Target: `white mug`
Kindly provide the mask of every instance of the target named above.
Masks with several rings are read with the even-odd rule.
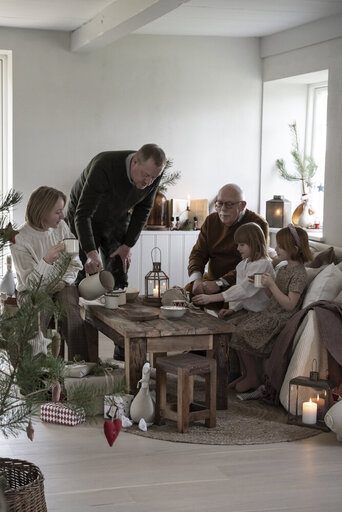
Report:
[[[65,251],[71,255],[78,255],[79,253],[79,241],[75,238],[64,238],[63,241],[65,249]]]
[[[119,306],[127,304],[126,303],[126,290],[121,289],[117,289],[116,291],[115,289],[115,295],[116,293],[119,297]]]
[[[254,276],[254,287],[260,288],[264,288],[263,284],[262,286],[261,278],[263,274],[264,273],[255,273]]]
[[[104,296],[100,298],[101,303],[104,304],[105,308],[112,309],[117,309],[119,305],[119,299],[120,299],[119,295],[114,293],[115,292],[109,292],[104,295]]]
[[[113,275],[108,271],[103,270],[98,273],[86,276],[80,283],[78,287],[79,295],[83,298],[87,300],[94,300],[100,297],[106,293],[112,291],[114,287],[115,281]]]

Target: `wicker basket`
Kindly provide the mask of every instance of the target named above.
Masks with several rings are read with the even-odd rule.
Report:
[[[0,473],[6,478],[9,488],[3,491],[8,507],[8,512],[47,512],[47,508],[45,500],[44,489],[44,478],[39,468],[30,462],[16,459],[4,458],[0,458]]]

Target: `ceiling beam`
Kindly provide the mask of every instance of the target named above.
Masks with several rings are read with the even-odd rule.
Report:
[[[104,9],[91,20],[72,32],[71,37],[71,51],[90,51],[94,49],[103,47],[115,41],[173,10],[190,0],[116,0]]]

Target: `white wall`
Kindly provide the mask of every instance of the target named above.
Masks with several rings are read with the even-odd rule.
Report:
[[[213,198],[219,187],[228,182],[237,182],[246,189],[249,206],[256,210],[258,206],[261,102],[262,86],[258,39],[145,36],[129,36],[105,48],[89,53],[74,54],[69,51],[69,37],[66,33],[0,28],[0,48],[13,50],[14,156],[14,187],[24,193],[24,201],[15,214],[15,222],[23,222],[25,205],[31,191],[42,183],[60,188],[68,193],[73,183],[93,155],[104,150],[137,148],[147,142],[156,142],[166,150],[167,156],[174,159],[174,170],[182,171],[182,181],[167,192],[167,197],[186,198],[188,193],[193,198]]]
[[[327,243],[342,246],[342,231],[341,227],[342,205],[341,201],[342,187],[342,146],[341,142],[342,124],[342,37],[333,40],[290,51],[275,55],[265,58],[263,62],[264,80],[266,81],[327,69],[329,70],[327,128],[327,137],[325,183],[324,218],[324,238]],[[293,45],[293,39],[288,43]]]

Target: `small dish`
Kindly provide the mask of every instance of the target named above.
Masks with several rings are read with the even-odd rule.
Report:
[[[175,319],[181,318],[185,313],[187,309],[186,307],[174,306],[161,306],[160,309],[163,314],[166,318]]]

